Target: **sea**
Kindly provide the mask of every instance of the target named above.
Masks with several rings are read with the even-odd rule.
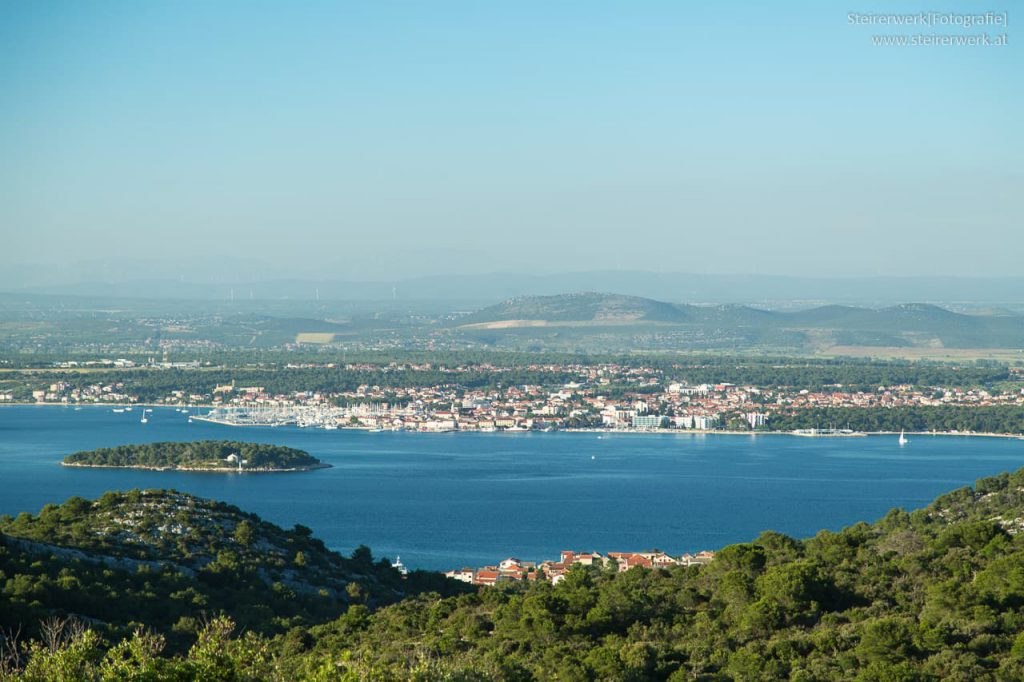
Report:
[[[557,559],[560,550],[694,552],[752,540],[767,529],[799,538],[882,517],[892,507],[919,508],[940,494],[1024,465],[1024,440],[1004,438],[916,435],[903,447],[894,435],[851,438],[807,438],[785,435],[723,435],[567,432],[461,433],[376,432],[285,427],[237,427],[194,421],[172,408],[155,408],[144,425],[139,409],[117,414],[109,407],[7,406],[0,408],[0,514],[35,513],[46,503],[59,503],[72,496],[94,498],[109,490],[166,488],[224,501],[285,527],[303,523],[330,547],[347,554],[359,545],[369,545],[375,557],[399,558],[410,568],[441,570],[489,565],[508,557],[530,560]],[[231,474],[71,468],[59,466],[63,456],[76,451],[123,444],[203,439],[223,439],[280,444],[306,450],[332,467],[307,472]]]

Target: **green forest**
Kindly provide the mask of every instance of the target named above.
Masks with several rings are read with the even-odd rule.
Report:
[[[169,652],[185,652],[205,622],[217,614],[229,614],[240,629],[268,636],[288,632],[291,628],[327,622],[356,603],[374,609],[420,591],[451,593],[461,587],[434,573],[415,571],[404,578],[385,560],[375,560],[367,547],[359,547],[348,558],[331,551],[303,525],[286,530],[230,505],[164,490],[108,492],[93,502],[76,496],[59,505],[48,504],[36,515],[24,512],[15,517],[0,516],[0,631],[39,639],[42,625],[51,616],[87,619],[97,636],[106,642],[118,641],[142,626],[165,639]]]
[[[183,524],[194,513],[230,513],[226,522],[208,524],[200,552],[217,552],[216,565],[190,578],[179,569],[172,603],[178,621],[158,617],[156,605],[169,585],[137,568],[131,576],[116,566],[98,570],[18,545],[20,538],[51,538],[60,545],[103,549],[82,524],[111,522],[104,508],[122,516],[130,500],[117,495],[90,502],[81,499],[2,522],[0,613],[7,628],[21,624],[23,637],[7,641],[0,680],[166,680],[819,680],[892,681],[1024,680],[1024,476],[1024,470],[987,479],[948,494],[918,511],[893,510],[881,520],[798,540],[768,530],[750,542],[724,547],[710,565],[610,573],[598,567],[575,567],[561,584],[509,584],[458,594],[448,581],[413,577],[404,582],[383,562],[374,564],[365,548],[341,564],[353,586],[334,602],[300,614],[289,596],[267,602],[221,590],[241,575],[260,582],[260,571],[247,569],[261,554],[239,551],[261,533],[277,534],[278,559],[296,564],[299,551],[319,558],[319,548],[304,530],[280,531],[231,507],[180,497]],[[400,601],[379,596],[397,585],[412,587]],[[81,604],[73,600],[105,590],[109,598]],[[148,495],[175,500],[171,493],[134,493],[137,503]],[[135,590],[149,609],[119,595]],[[271,590],[291,590],[280,579]]]
[[[126,445],[73,453],[63,459],[65,465],[127,467],[209,469],[235,468],[237,460],[243,460],[242,468],[252,470],[290,470],[328,466],[305,451],[278,445],[252,443],[246,442],[205,440],[188,442],[162,442]]]
[[[826,408],[808,408],[777,412],[770,415],[766,424],[766,429],[785,431],[796,429],[823,428],[848,428],[859,431],[870,432],[886,431],[895,432],[903,430],[917,432],[931,431],[942,432],[958,431],[979,433],[1024,434],[1024,407],[1009,405],[999,406],[925,406]]]

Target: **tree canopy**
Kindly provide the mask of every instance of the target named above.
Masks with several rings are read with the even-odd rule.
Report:
[[[321,461],[304,451],[284,446],[233,441],[206,440],[187,442],[162,442],[127,445],[78,452],[69,455],[63,460],[65,464],[77,465],[127,467],[180,468],[201,469],[234,468],[239,460],[244,460],[243,469],[272,470],[285,470],[315,468],[325,466]]]
[[[941,497],[926,508],[911,512],[895,509],[879,520],[799,540],[768,531],[749,542],[724,547],[708,566],[615,571],[576,565],[557,586],[545,582],[501,584],[459,595],[419,592],[387,607],[365,601],[361,583],[349,590],[336,618],[317,624],[296,624],[276,633],[237,627],[237,615],[226,607],[215,620],[196,624],[186,647],[164,652],[162,635],[140,630],[109,646],[84,627],[52,647],[39,638],[23,644],[7,678],[43,680],[54,670],[75,670],[76,679],[99,680],[135,675],[137,679],[358,680],[836,680],[869,681],[984,680],[1024,680],[1024,474],[1023,470],[986,479]],[[0,599],[28,604],[78,576],[76,567],[40,587],[0,566],[10,576]],[[249,531],[235,528],[231,546],[245,545]],[[69,501],[58,513],[71,515],[88,501]],[[373,566],[361,551],[354,564]],[[217,557],[217,563],[230,566],[230,558]]]

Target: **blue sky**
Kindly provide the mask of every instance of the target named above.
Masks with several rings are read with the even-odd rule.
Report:
[[[187,258],[195,252],[269,261],[290,272],[357,278],[490,271],[550,272],[614,268],[726,273],[1023,275],[1022,66],[1011,5],[788,2],[769,8],[749,3],[611,2],[238,2],[6,2],[0,9],[0,261],[65,263],[90,258]],[[1010,11],[1009,27],[909,28],[850,26],[847,12],[980,11]],[[882,47],[871,43],[873,33],[971,33],[1010,34],[1007,47]]]

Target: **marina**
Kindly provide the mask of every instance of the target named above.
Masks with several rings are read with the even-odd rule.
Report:
[[[792,435],[804,437],[813,437],[817,438],[828,437],[862,437],[867,435],[866,433],[849,429],[837,429],[829,428],[823,429],[813,428],[811,429],[797,429],[790,432]]]

